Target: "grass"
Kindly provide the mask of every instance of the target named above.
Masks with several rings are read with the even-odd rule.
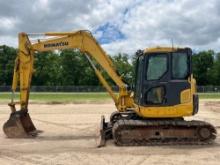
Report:
[[[199,93],[199,98],[202,99],[220,99],[220,93]]]
[[[30,95],[30,102],[35,103],[60,103],[99,103],[110,102],[111,100],[110,96],[106,93],[102,92],[95,92],[85,93],[81,92],[73,93],[65,93],[57,92],[59,93],[51,92],[32,92]],[[220,99],[220,93],[199,93],[200,99]],[[0,102],[10,102],[11,94],[12,93],[7,92],[3,92],[1,93],[0,94]],[[15,95],[16,100],[20,99],[19,98],[19,94],[17,92]]]
[[[56,92],[58,93],[52,92],[32,92],[30,95],[30,100],[31,102],[44,103],[101,103],[109,101],[111,101],[111,99],[108,93],[100,92],[92,92],[88,93],[78,92],[70,93]],[[5,92],[0,94],[0,102],[4,102],[6,101],[10,102],[11,94],[7,92]],[[19,98],[19,94],[17,92],[15,95],[16,100],[20,99]]]

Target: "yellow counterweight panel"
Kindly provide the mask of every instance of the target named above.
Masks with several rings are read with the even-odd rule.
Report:
[[[190,102],[191,100],[191,90],[189,89],[185,89],[187,90],[183,90],[180,95],[180,100],[181,104]]]
[[[192,102],[188,102],[190,103],[181,104],[173,106],[163,106],[147,107],[139,106],[139,108],[136,104],[135,108],[136,106],[135,110],[139,116],[149,118],[165,118],[176,117],[191,116],[193,111],[193,106]]]
[[[196,93],[197,92],[196,85],[196,81],[193,77],[193,75],[191,75],[191,93],[192,95]]]

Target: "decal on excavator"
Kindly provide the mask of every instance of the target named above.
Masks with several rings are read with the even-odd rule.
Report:
[[[67,46],[70,44],[67,42],[60,42],[58,43],[52,43],[44,44],[44,48],[56,47]]]

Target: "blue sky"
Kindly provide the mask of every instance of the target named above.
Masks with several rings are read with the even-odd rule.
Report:
[[[104,44],[109,44],[116,41],[125,40],[126,38],[126,37],[120,30],[118,26],[117,28],[117,25],[109,23],[110,22],[108,22],[103,25],[98,26],[98,28],[93,31],[94,35],[98,35],[98,36],[97,39],[99,43]],[[99,35],[97,34],[101,34]]]
[[[17,45],[17,33],[22,32],[38,32],[57,31],[73,31],[81,29],[85,29],[90,30],[108,53],[113,54],[120,52],[131,54],[138,49],[143,49],[147,47],[158,46],[170,46],[172,38],[175,46],[190,47],[195,50],[213,49],[220,52],[220,0],[199,0],[184,0],[125,0],[121,1],[115,0],[61,0],[36,0],[32,1],[28,0],[9,0],[7,1],[0,1],[0,45],[5,44],[16,47]]]

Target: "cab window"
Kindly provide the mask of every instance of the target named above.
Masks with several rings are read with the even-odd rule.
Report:
[[[172,78],[175,79],[186,79],[188,75],[189,70],[188,63],[188,57],[186,53],[173,53],[172,56]]]
[[[167,54],[161,54],[157,55],[150,55],[148,60],[147,71],[147,76],[146,74],[147,80],[157,80],[161,78],[167,71],[168,67],[168,61]]]
[[[145,102],[147,104],[161,104],[165,101],[164,97],[165,99],[165,90],[164,86],[158,86],[160,87],[155,87],[151,88],[147,93],[146,91],[145,98],[146,99]]]

